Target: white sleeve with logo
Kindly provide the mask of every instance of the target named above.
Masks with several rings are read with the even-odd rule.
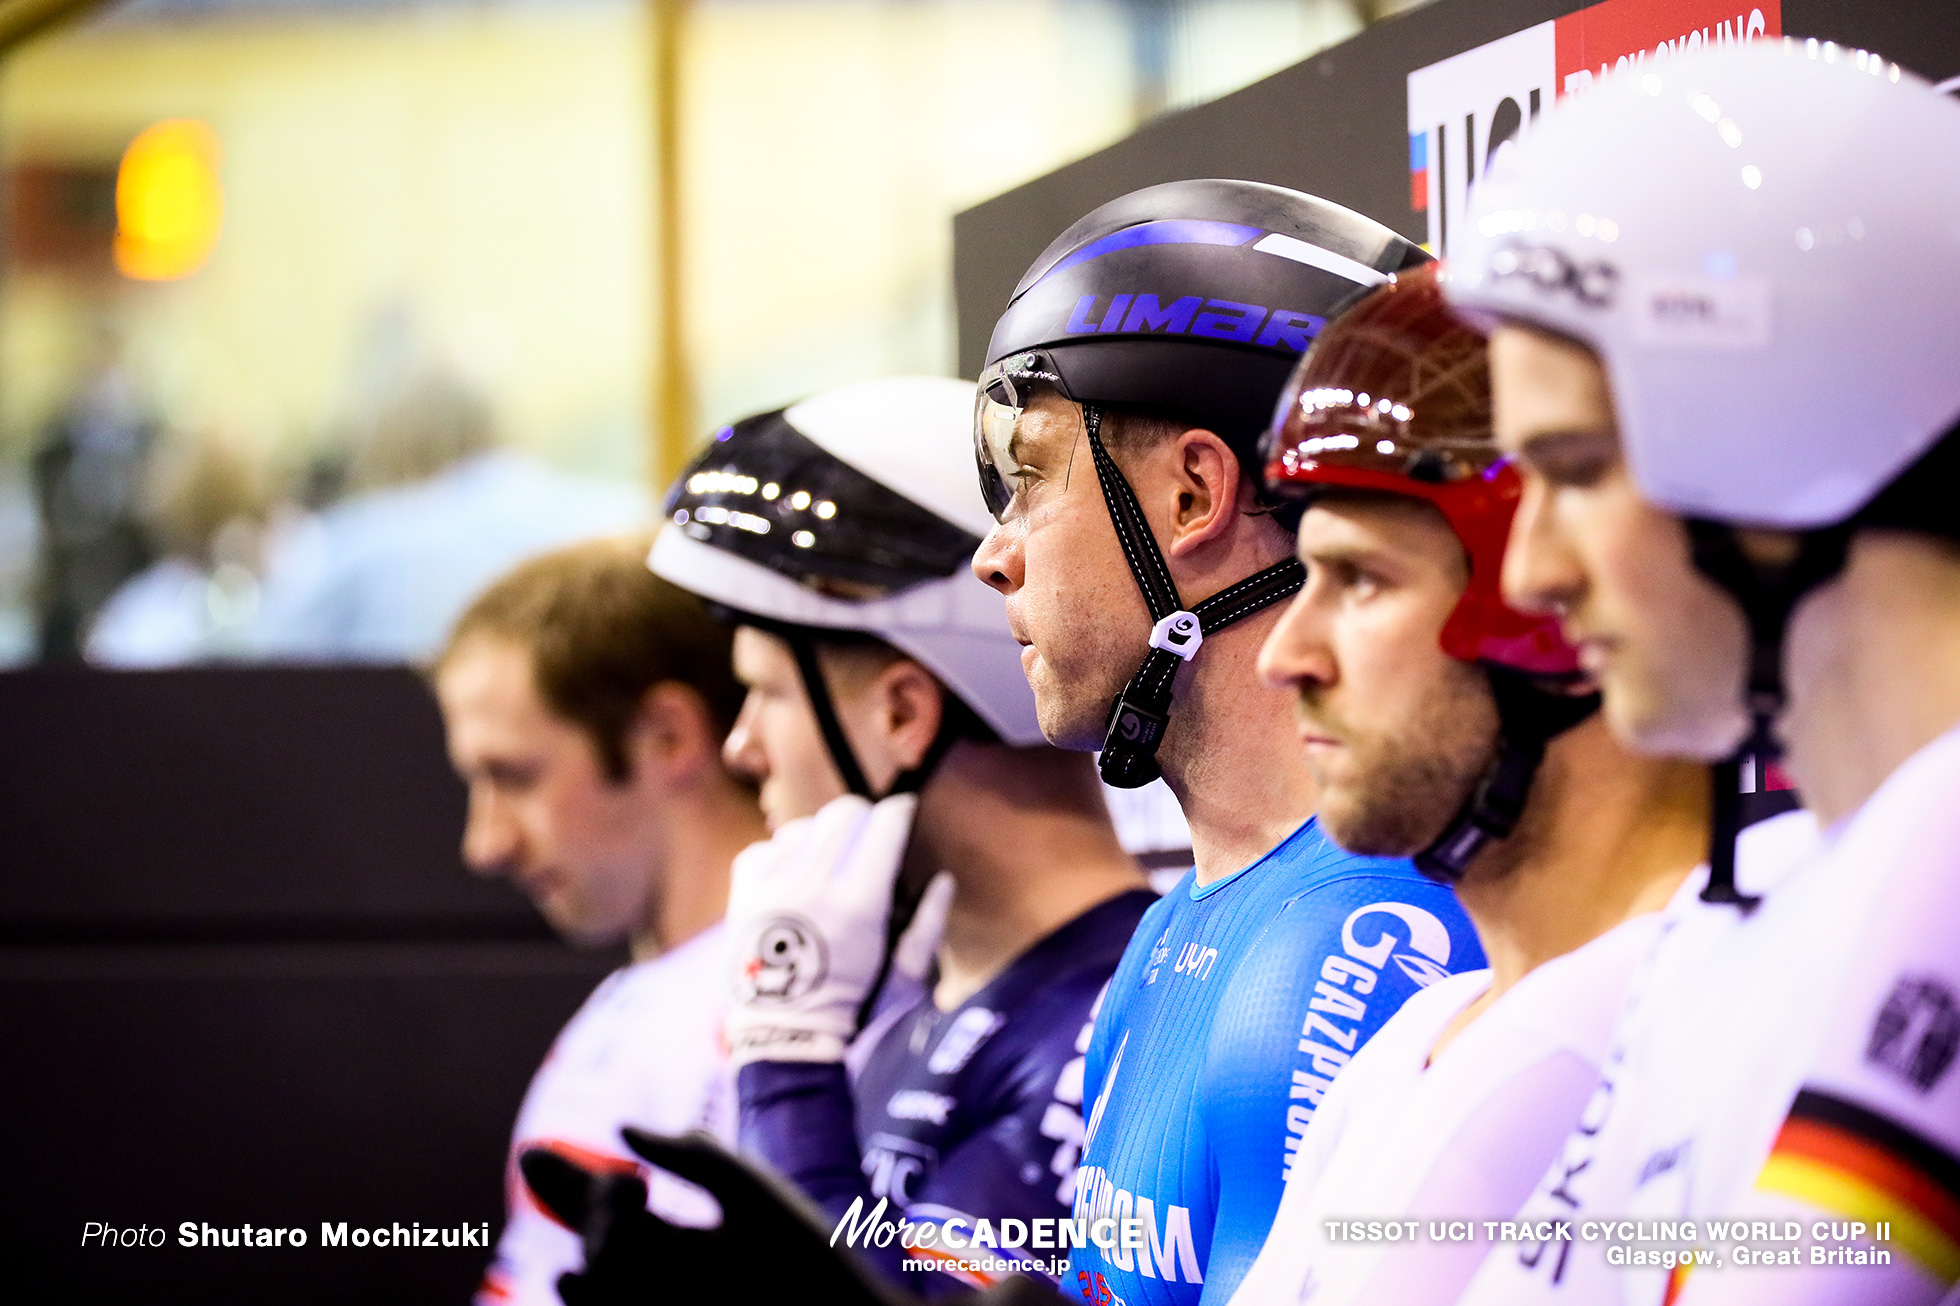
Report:
[[[1848,1302],[1881,1306],[1935,1306],[1960,1284],[1960,990],[1960,731],[1954,731],[1910,759],[1858,815],[1834,853],[1862,875],[1876,901],[1825,1019],[1824,1035],[1762,1167],[1732,1196],[1736,1209],[1801,1222],[1807,1243],[1802,1267],[1787,1270],[1752,1269],[1693,1274],[1682,1300],[1695,1306],[1806,1306]]]
[[[1457,975],[1415,995],[1343,1070],[1308,1130],[1271,1235],[1235,1300],[1243,1306],[1298,1302],[1321,1306],[1443,1306],[1456,1301],[1491,1247],[1486,1219],[1511,1220],[1557,1153],[1594,1087],[1626,984],[1661,927],[1657,917],[1644,915],[1542,965],[1488,1005],[1438,1051],[1438,1038],[1486,995],[1489,972]],[[1401,1237],[1376,1239],[1368,1221],[1397,1222]]]
[[[1460,1306],[1620,1306],[1657,1306],[1667,1299],[1666,1275],[1613,1263],[1601,1225],[1637,1217],[1653,1220],[1684,1217],[1695,1186],[1690,1179],[1703,1149],[1690,1144],[1710,1113],[1720,1116],[1726,1096],[1760,1092],[1764,1048],[1792,1046],[1791,1032],[1772,1021],[1739,1019],[1734,1004],[1711,996],[1725,972],[1755,973],[1740,961],[1751,917],[1697,901],[1705,870],[1690,878],[1661,915],[1658,941],[1633,969],[1597,1081],[1559,1151],[1517,1216],[1536,1227],[1550,1221],[1554,1237],[1493,1247],[1460,1300]],[[1746,830],[1736,850],[1741,886],[1786,906],[1817,858],[1814,821],[1794,812]],[[1736,1131],[1718,1128],[1724,1140]]]
[[[698,1223],[704,1199],[688,1187],[639,1163],[618,1136],[622,1124],[670,1134],[701,1128],[733,1143],[733,1094],[720,1027],[725,1008],[721,930],[718,925],[657,958],[624,968],[605,979],[562,1031],[531,1083],[515,1125],[506,1173],[507,1221],[476,1297],[476,1306],[559,1306],[556,1279],[584,1262],[581,1238],[536,1206],[518,1170],[517,1157],[528,1148],[548,1147],[587,1169],[637,1171],[648,1178],[650,1208]]]

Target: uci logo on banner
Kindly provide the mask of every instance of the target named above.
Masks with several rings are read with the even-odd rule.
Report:
[[[1503,144],[1522,135],[1557,98],[1585,92],[1599,80],[1697,47],[1781,36],[1780,0],[1608,0],[1562,18],[1540,24],[1411,72],[1407,84],[1411,210],[1427,215],[1427,250],[1442,256],[1452,248],[1469,190]]]

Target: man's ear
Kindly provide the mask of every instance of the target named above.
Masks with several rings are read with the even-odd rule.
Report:
[[[643,770],[669,784],[685,784],[697,777],[704,768],[719,766],[721,734],[699,692],[678,681],[659,681],[643,694],[626,734],[626,752],[636,777]]]
[[[1253,491],[1242,476],[1239,458],[1219,435],[1196,427],[1173,439],[1166,450],[1171,462],[1176,499],[1168,551],[1171,556],[1183,556],[1211,541],[1224,537],[1236,519],[1251,509]]]
[[[898,658],[879,674],[875,687],[880,705],[880,724],[885,734],[885,745],[901,772],[917,767],[925,758],[938,734],[944,715],[943,689],[935,678],[923,667],[908,658]]]

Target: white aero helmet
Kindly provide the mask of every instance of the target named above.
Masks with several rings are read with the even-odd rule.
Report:
[[[1960,414],[1960,105],[1878,56],[1825,43],[1788,40],[1708,48],[1629,71],[1550,112],[1525,139],[1502,150],[1476,191],[1452,266],[1451,300],[1473,313],[1537,325],[1592,347],[1610,378],[1625,454],[1638,487],[1652,503],[1687,518],[1803,530],[1846,522],[1940,440]]]
[[[1591,347],[1609,376],[1623,450],[1635,482],[1648,501],[1687,520],[1697,566],[1739,600],[1751,632],[1748,704],[1755,728],[1718,774],[1709,899],[1750,904],[1734,890],[1732,854],[1742,767],[1778,751],[1770,726],[1781,708],[1783,635],[1798,600],[1841,568],[1852,529],[1868,524],[1959,535],[1960,419],[1960,105],[1874,54],[1809,40],[1713,47],[1629,70],[1549,113],[1526,138],[1501,150],[1475,192],[1450,273],[1450,299],[1474,317],[1532,325]],[[1748,525],[1801,532],[1795,560],[1775,567],[1744,555],[1734,531]]]
[[[873,798],[837,722],[811,643],[825,632],[871,636],[900,650],[933,672],[967,714],[949,701],[942,746],[962,734],[1023,747],[1042,743],[1032,694],[1005,617],[1003,597],[973,575],[968,562],[993,523],[973,473],[971,435],[974,389],[972,383],[933,377],[895,377],[840,386],[782,410],[756,415],[723,428],[673,485],[648,563],[657,574],[753,624],[786,637],[796,657],[826,742],[849,788]],[[922,782],[941,749],[903,782],[907,788]]]

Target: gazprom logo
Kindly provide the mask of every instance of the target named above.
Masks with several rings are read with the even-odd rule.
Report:
[[[1064,329],[1071,334],[1179,334],[1304,352],[1327,321],[1323,316],[1193,295],[1162,302],[1157,294],[1121,293],[1108,296],[1086,294],[1078,299]]]
[[[1450,976],[1446,967],[1452,951],[1448,930],[1437,917],[1420,907],[1400,902],[1376,902],[1357,909],[1349,915],[1343,925],[1342,938],[1345,953],[1379,970],[1392,958],[1406,975],[1418,985],[1424,987]],[[1393,931],[1377,920],[1357,928],[1361,922],[1375,916],[1386,916],[1402,923],[1411,952],[1398,951],[1396,945],[1402,941]],[[1363,945],[1358,935],[1373,930],[1374,941]]]

